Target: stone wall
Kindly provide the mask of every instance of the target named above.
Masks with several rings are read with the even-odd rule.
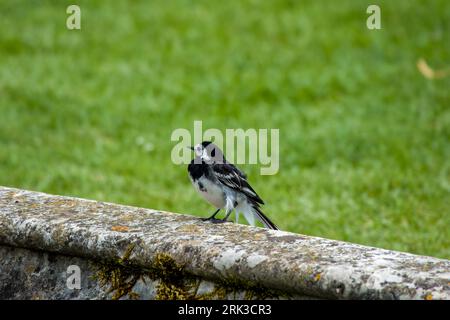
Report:
[[[217,225],[202,221],[197,217],[154,210],[8,188],[0,186],[0,298],[5,299],[262,299],[450,299],[450,261],[320,238],[229,223]],[[80,289],[71,287],[74,274],[68,266],[76,266],[80,272]]]

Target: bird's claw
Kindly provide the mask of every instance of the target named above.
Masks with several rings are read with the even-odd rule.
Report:
[[[209,222],[214,223],[216,224],[228,222],[227,220],[213,218],[209,217],[210,218],[199,218],[203,221],[211,221]]]

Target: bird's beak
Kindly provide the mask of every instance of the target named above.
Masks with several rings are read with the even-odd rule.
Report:
[[[194,151],[194,147],[193,146],[189,146],[188,148]]]

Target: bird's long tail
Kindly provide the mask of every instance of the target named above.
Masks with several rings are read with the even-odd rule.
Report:
[[[279,228],[264,214],[258,206],[254,205],[252,206],[252,210],[256,218],[267,228],[275,230],[279,230]]]

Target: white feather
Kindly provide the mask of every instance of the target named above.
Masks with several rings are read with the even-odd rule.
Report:
[[[242,201],[236,208],[236,221],[238,221],[239,213],[242,212],[249,225],[254,226],[255,226],[255,214],[251,205],[246,201]]]

